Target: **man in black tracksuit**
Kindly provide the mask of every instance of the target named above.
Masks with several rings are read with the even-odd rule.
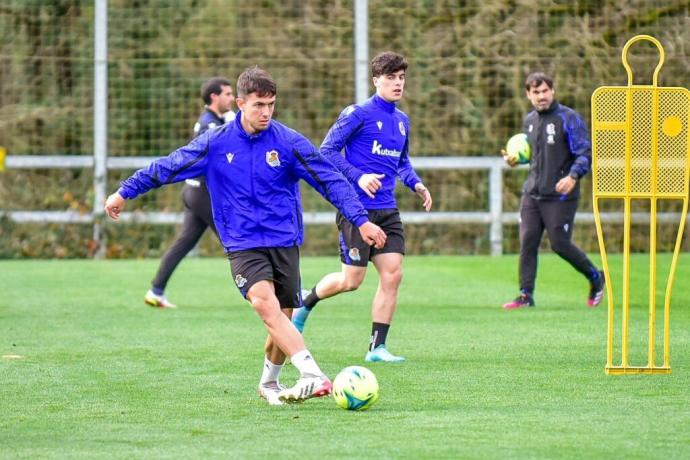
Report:
[[[144,299],[145,303],[155,307],[164,308],[175,308],[175,305],[168,300],[164,293],[168,281],[178,264],[195,246],[207,228],[210,228],[217,234],[213,221],[209,194],[203,177],[191,180],[187,180],[182,190],[182,197],[184,205],[184,216],[181,230],[172,244],[162,258],[151,288],[146,294]],[[235,117],[231,109],[234,97],[230,82],[224,78],[215,77],[207,81],[202,85],[201,94],[205,107],[193,129],[194,138],[209,130],[221,125]]]
[[[525,117],[523,128],[529,142],[531,153],[529,174],[523,187],[520,211],[520,293],[514,300],[503,305],[507,309],[535,306],[533,295],[536,275],[538,251],[544,230],[547,232],[552,249],[589,280],[590,289],[587,301],[588,306],[595,307],[601,302],[604,286],[604,276],[571,240],[574,220],[579,198],[579,179],[589,171],[591,160],[591,144],[587,127],[578,113],[554,100],[553,79],[542,73],[533,73],[527,77],[525,84],[526,94],[535,109]],[[510,166],[516,166],[516,160],[505,157]]]

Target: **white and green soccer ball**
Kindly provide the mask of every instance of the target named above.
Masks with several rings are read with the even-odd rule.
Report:
[[[511,137],[508,141],[505,148],[508,157],[520,164],[524,164],[529,163],[531,156],[531,150],[527,135],[522,132]]]
[[[336,377],[333,382],[332,393],[337,404],[344,409],[353,410],[365,410],[372,406],[378,400],[379,394],[379,385],[375,375],[367,368],[360,366],[349,366],[342,370]]]

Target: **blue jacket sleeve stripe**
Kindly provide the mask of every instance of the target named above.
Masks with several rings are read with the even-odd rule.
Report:
[[[343,112],[327,134],[320,148],[321,153],[333,163],[351,183],[357,183],[358,179],[363,175],[363,172],[351,164],[341,153],[350,138],[357,133],[365,121],[360,119],[354,110],[350,111],[350,107]]]
[[[326,183],[320,178],[318,174],[309,164],[306,160],[301,154],[298,149],[294,148],[293,152],[295,156],[303,167],[307,172],[318,187],[317,189],[328,201],[332,202],[331,195]]]
[[[570,172],[575,174],[579,177],[586,175],[590,168],[591,160],[591,144],[588,130],[584,122],[579,116],[575,115],[570,116],[566,113],[561,114],[571,154],[576,157],[572,166]]]
[[[314,161],[308,161],[296,147],[293,151],[296,158],[307,173],[311,181],[307,181],[346,217],[346,219],[358,227],[368,221],[368,214],[360,202],[352,186],[337,168],[325,157],[314,150]],[[323,170],[326,175],[330,175],[330,179],[320,176],[318,171],[313,166]]]

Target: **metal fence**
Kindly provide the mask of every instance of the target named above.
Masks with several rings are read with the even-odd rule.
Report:
[[[435,194],[435,213],[417,214],[407,200],[401,208],[407,223],[465,223],[486,226],[481,249],[496,255],[515,242],[515,231],[504,232],[503,224],[516,222],[519,174],[507,173],[496,153],[503,141],[520,129],[522,116],[529,108],[520,85],[528,72],[541,69],[555,75],[559,99],[588,117],[591,91],[602,84],[624,84],[625,76],[619,62],[620,48],[630,36],[644,32],[662,39],[668,55],[661,77],[664,86],[685,86],[690,69],[690,4],[684,0],[668,0],[537,2],[428,0],[374,0],[251,2],[236,0],[146,0],[138,3],[121,0],[4,0],[0,10],[0,145],[8,148],[7,171],[0,175],[0,236],[21,239],[27,233],[6,224],[59,223],[94,226],[88,244],[104,249],[101,207],[106,194],[128,170],[145,164],[151,156],[164,154],[187,141],[200,108],[197,86],[210,75],[236,76],[245,66],[257,63],[267,66],[279,82],[280,96],[277,117],[318,143],[341,108],[371,93],[367,73],[369,55],[388,48],[404,53],[410,61],[409,78],[401,107],[411,115],[413,164],[439,180],[429,184]],[[175,211],[176,194],[166,192],[138,201],[138,210],[123,219],[127,222],[167,223],[180,221]],[[331,222],[331,215],[312,203],[305,208],[307,223]],[[642,49],[631,62],[643,69],[656,62],[655,51]],[[589,209],[590,191],[583,187],[582,211]],[[579,212],[578,221],[591,222],[591,214]],[[606,219],[613,223],[617,216],[615,208]]]

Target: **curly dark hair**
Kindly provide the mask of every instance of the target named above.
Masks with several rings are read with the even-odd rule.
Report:
[[[371,62],[371,71],[373,77],[378,77],[382,75],[388,75],[393,74],[401,70],[406,70],[408,66],[408,63],[405,57],[399,54],[390,51],[386,51],[379,54],[374,57]]]

